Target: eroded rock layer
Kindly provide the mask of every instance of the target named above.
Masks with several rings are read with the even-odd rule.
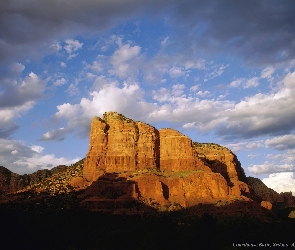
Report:
[[[241,196],[249,192],[249,187],[244,183],[245,175],[235,155],[229,150],[220,146],[215,149],[193,145],[190,138],[173,129],[157,129],[147,124],[140,122],[136,122],[116,112],[108,112],[103,115],[103,119],[95,117],[92,122],[91,126],[89,150],[86,157],[84,167],[84,177],[89,184],[82,202],[83,206],[90,206],[92,210],[104,208],[102,203],[117,205],[123,200],[128,200],[140,201],[160,210],[169,207],[179,207],[184,208],[196,205],[203,202],[212,203],[219,199],[226,199]]]
[[[175,130],[171,129],[159,129],[160,139],[160,170],[175,171],[195,170],[198,169],[209,170],[199,158],[198,158],[196,153],[192,146],[192,142],[189,137],[186,136]]]
[[[91,126],[89,150],[86,157],[85,163],[84,176],[87,181],[94,181],[100,176],[101,170],[108,172],[114,172],[133,171],[148,168],[159,168],[159,132],[153,127],[147,124],[140,122],[135,122],[115,112],[109,112],[104,114],[103,119],[96,117],[93,120]]]

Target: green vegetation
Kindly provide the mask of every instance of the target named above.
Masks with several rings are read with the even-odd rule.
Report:
[[[293,212],[292,210],[288,216],[290,218],[295,219],[295,210],[293,210]]]
[[[193,142],[192,144],[195,149],[200,148],[215,149],[224,149],[226,148],[218,144],[212,143],[205,143]]]
[[[115,118],[121,121],[123,121],[129,123],[134,123],[134,121],[132,119],[128,118],[123,115],[116,112],[106,112],[103,114],[103,118],[107,123],[107,120],[111,118]]]
[[[163,177],[167,178],[171,177],[173,178],[177,177],[182,178],[190,176],[192,174],[204,172],[205,171],[201,169],[197,170],[192,170],[188,171],[188,170],[176,172],[170,171],[166,171],[164,170],[162,171],[158,169],[152,168],[145,168],[147,169],[140,170],[130,173],[129,177],[131,178],[145,174],[154,175]]]
[[[81,160],[67,167],[65,167],[61,168],[57,167],[51,170],[53,173],[53,175],[49,177],[41,179],[41,180],[37,182],[27,186],[23,189],[18,191],[18,193],[21,193],[25,191],[32,190],[40,190],[40,191],[49,193],[52,195],[62,194],[65,193],[69,193],[73,191],[73,189],[69,184],[69,182],[72,178],[77,177],[82,177],[83,173],[84,159]]]

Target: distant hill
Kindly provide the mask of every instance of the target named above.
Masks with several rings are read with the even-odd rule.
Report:
[[[268,201],[272,203],[275,209],[279,209],[290,206],[294,206],[295,204],[295,198],[292,194],[292,192],[286,192],[278,193],[272,189],[267,187],[260,179],[252,177],[247,177],[247,183],[253,191],[258,199],[263,200]]]

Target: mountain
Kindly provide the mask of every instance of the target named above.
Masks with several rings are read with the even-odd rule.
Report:
[[[17,207],[25,210],[36,209],[40,210],[57,209],[69,209],[73,208],[98,212],[106,212],[116,214],[153,214],[161,212],[177,211],[195,215],[201,215],[207,213],[215,215],[248,215],[267,218],[273,218],[272,208],[273,200],[269,197],[280,197],[273,194],[272,196],[262,195],[253,183],[252,178],[246,178],[244,171],[235,154],[225,147],[212,143],[193,143],[190,138],[173,129],[167,128],[158,130],[152,126],[142,122],[137,122],[115,112],[106,112],[102,118],[94,117],[91,124],[89,149],[85,158],[69,167],[59,166],[50,170],[41,170],[29,175],[16,175],[4,167],[0,167],[0,189],[1,193],[0,206],[13,208]]]

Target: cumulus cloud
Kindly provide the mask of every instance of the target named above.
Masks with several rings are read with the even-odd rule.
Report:
[[[144,92],[135,81],[130,83],[126,82],[121,86],[117,86],[116,82],[106,81],[107,82],[113,82],[101,86],[99,90],[91,92],[87,98],[85,97],[81,99],[80,103],[76,104],[71,104],[67,103],[57,106],[58,111],[52,118],[53,120],[60,121],[67,120],[67,126],[62,129],[55,129],[44,134],[42,138],[44,140],[63,140],[68,133],[74,133],[78,136],[84,138],[89,136],[90,123],[94,116],[102,116],[104,112],[111,111],[116,111],[134,119],[143,120],[152,111],[156,108],[156,105],[146,102],[143,98]]]
[[[54,82],[54,86],[59,86],[63,85],[67,82],[65,78],[61,78],[59,79]]]
[[[125,78],[128,74],[129,77],[133,69],[130,67],[130,60],[134,59],[139,55],[141,48],[140,46],[131,46],[128,44],[124,44],[126,45],[121,45],[114,53],[110,58],[110,61],[113,66],[113,68],[114,74],[121,78]]]
[[[23,115],[28,111],[34,106],[34,102],[27,102],[21,106],[17,107],[7,108],[2,108],[0,111],[0,138],[7,138],[11,136],[19,127],[20,126],[16,124],[15,120]]]
[[[210,97],[211,95],[212,94],[208,91],[199,91],[195,94],[197,95],[204,98],[205,97]]]
[[[254,141],[250,142],[242,142],[226,144],[225,146],[232,150],[234,152],[236,152],[240,150],[250,150],[260,148],[263,146],[262,141]]]
[[[272,162],[265,162],[264,164],[256,165],[252,165],[247,168],[249,171],[250,172],[256,175],[259,174],[266,174],[275,173],[286,172],[295,171],[294,166],[295,165],[289,164],[284,164],[278,165]]]
[[[0,107],[5,108],[14,107],[23,105],[27,102],[37,100],[41,98],[45,89],[46,82],[42,80],[39,76],[32,72],[22,80],[20,76],[25,67],[21,64],[16,63],[11,65],[9,69],[4,69],[3,73],[0,77],[0,89],[1,87],[0,96]]]
[[[268,187],[273,189],[279,193],[282,192],[289,192],[291,191],[295,196],[295,179],[294,172],[286,172],[284,173],[280,173],[270,174],[268,178],[263,178],[262,181]]]
[[[68,59],[71,59],[77,56],[79,54],[77,53],[72,53],[75,52],[80,49],[82,49],[83,43],[80,43],[78,40],[68,39],[64,41],[66,42],[65,43],[64,48],[68,54],[69,54]]]
[[[169,69],[169,74],[171,78],[178,78],[186,73],[180,68],[178,67],[171,67],[173,68]]]
[[[295,148],[295,135],[293,134],[288,134],[290,135],[278,136],[280,137],[275,137],[271,139],[266,140],[265,144],[267,148],[268,147],[272,147],[278,150],[292,149]]]
[[[200,85],[195,85],[191,87],[190,90],[190,91],[195,92],[200,88]]]
[[[288,73],[282,81],[282,86],[276,90],[278,91],[265,94],[259,93],[246,98],[235,105],[234,108],[226,110],[220,113],[220,115],[226,118],[226,123],[217,129],[217,134],[224,137],[248,138],[261,135],[265,135],[286,134],[291,132],[295,127],[295,103],[293,97],[295,93],[295,72],[291,73]]]
[[[49,169],[58,165],[69,165],[76,162],[81,159],[76,158],[74,159],[69,159],[61,157],[59,158],[52,154],[41,154],[44,149],[42,146],[37,145],[27,146],[24,142],[20,141],[4,139],[0,139],[0,161],[3,166],[7,168],[13,172],[20,174],[31,173],[40,169],[49,168]]]
[[[25,114],[26,112],[34,107],[36,101],[42,98],[46,86],[46,82],[42,80],[39,76],[32,72],[24,78],[21,77],[21,74],[25,67],[22,64],[16,63],[10,65],[7,70],[3,71],[0,77],[0,138],[6,138],[10,136],[14,131],[18,129],[18,125],[16,124],[15,120]]]
[[[49,140],[47,141],[51,140],[60,141],[64,140],[66,135],[69,131],[69,129],[60,128],[58,129],[46,132],[42,137],[42,140]]]

